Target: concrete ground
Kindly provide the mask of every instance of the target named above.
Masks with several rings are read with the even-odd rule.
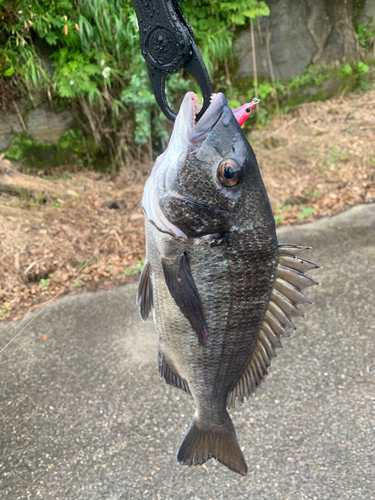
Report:
[[[333,218],[279,231],[280,241],[314,246],[306,257],[324,266],[313,274],[324,285],[308,291],[316,306],[305,306],[306,317],[298,322],[299,331],[283,342],[284,348],[273,363],[266,381],[253,399],[231,413],[249,468],[249,475],[244,479],[212,460],[201,467],[184,467],[177,464],[176,453],[194,410],[189,398],[159,379],[156,364],[157,340],[152,321],[145,325],[140,322],[135,304],[135,283],[118,290],[67,297],[50,306],[0,357],[0,499],[104,500],[149,499],[173,500],[264,499],[375,499],[375,493],[375,224],[375,205],[354,208]],[[21,321],[0,327],[0,349],[20,329]]]

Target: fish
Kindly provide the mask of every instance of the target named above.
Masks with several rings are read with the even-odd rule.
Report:
[[[246,475],[248,469],[228,410],[253,395],[264,379],[276,349],[281,347],[281,337],[289,336],[288,329],[293,328],[292,317],[303,316],[297,305],[311,302],[302,289],[319,283],[304,272],[320,267],[298,255],[309,248],[290,244],[280,244],[277,239],[273,214],[255,155],[240,126],[239,120],[243,118],[243,109],[234,115],[223,93],[218,93],[203,116],[196,124],[196,116],[200,109],[199,98],[189,91],[182,102],[167,149],[158,157],[144,188],[142,207],[145,215],[146,259],[139,281],[137,299],[141,319],[145,322],[152,312],[159,338],[158,363],[160,375],[168,383],[194,398],[196,411],[178,452],[177,460],[183,465],[201,465],[212,457],[240,475]]]

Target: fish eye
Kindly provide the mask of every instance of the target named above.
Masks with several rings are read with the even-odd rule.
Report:
[[[221,162],[218,168],[218,174],[220,182],[225,186],[230,187],[234,186],[240,181],[242,172],[241,168],[235,160],[231,159],[228,159]]]

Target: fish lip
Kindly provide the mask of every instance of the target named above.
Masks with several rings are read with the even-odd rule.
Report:
[[[180,108],[177,120],[178,119],[185,129],[187,138],[189,142],[195,142],[198,140],[204,140],[213,129],[221,117],[228,102],[224,94],[220,92],[214,96],[210,105],[204,114],[196,124],[195,121],[195,117],[201,108],[198,96],[193,92],[188,92],[185,96]]]

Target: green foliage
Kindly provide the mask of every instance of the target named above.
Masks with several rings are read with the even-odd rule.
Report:
[[[326,80],[331,76],[326,67],[319,65],[310,65],[306,70],[303,75],[293,78],[287,85],[288,90],[292,91],[304,86],[308,85],[319,86]]]
[[[185,0],[181,5],[185,15],[193,28],[195,39],[201,50],[202,56],[209,72],[211,77],[213,77],[215,67],[221,62],[232,55],[232,42],[235,26],[244,26],[249,19],[254,19],[260,16],[268,16],[270,12],[268,7],[264,1],[250,0],[223,1],[217,0]]]
[[[11,143],[9,147],[5,152],[5,156],[7,159],[19,161],[22,157],[24,152],[24,145],[27,146],[29,142],[29,141],[26,135],[22,135],[15,138]]]
[[[129,164],[145,154],[152,155],[152,144],[163,144],[168,136],[162,116],[151,91],[144,61],[139,50],[139,39],[135,13],[130,0],[45,0],[6,2],[0,1],[0,35],[4,43],[0,43],[0,77],[5,76],[18,92],[23,88],[31,95],[36,91],[43,91],[56,102],[67,106],[72,102],[80,118],[84,117],[83,128],[86,137],[91,136],[104,155],[109,153],[113,165]],[[225,59],[232,55],[232,40],[235,27],[242,25],[258,16],[269,14],[269,9],[264,1],[250,0],[222,1],[216,0],[184,0],[182,8],[195,33],[195,37],[211,75]],[[174,75],[167,79],[167,93],[171,106],[175,97],[187,90],[191,84],[180,76]],[[37,48],[44,45],[43,52]]]
[[[356,92],[362,92],[370,90],[371,86],[371,84],[366,73],[370,72],[369,71],[369,66],[361,61],[359,61],[356,68]]]
[[[18,161],[22,161],[30,167],[34,169],[40,169],[46,167],[51,167],[76,163],[87,161],[86,153],[95,152],[95,146],[92,139],[86,138],[85,140],[81,130],[72,130],[66,132],[62,137],[57,145],[53,145],[47,142],[41,143],[33,140],[25,133],[15,137],[8,148],[4,153],[7,159]],[[55,176],[44,176],[52,180]],[[64,174],[68,177],[74,176],[74,174]]]
[[[300,210],[297,216],[299,220],[302,220],[309,217],[315,213],[315,208],[313,207],[303,207],[301,211]]]
[[[32,140],[24,133],[19,136],[15,137],[11,143],[8,149],[4,152],[7,159],[14,160],[18,161],[24,158],[31,157],[38,158],[46,154],[50,151],[51,147],[51,143],[39,143]]]
[[[369,66],[361,61],[359,61],[357,65],[357,71],[359,74],[363,73],[367,73],[369,70]]]
[[[74,289],[83,285],[84,283],[81,279],[77,278],[70,284],[70,289]]]
[[[155,107],[155,98],[149,86],[148,77],[146,69],[143,66],[138,73],[133,75],[127,88],[122,91],[121,96],[121,100],[124,104],[133,106],[135,117],[135,130],[134,135],[136,143],[145,145],[148,141],[151,133],[151,127],[153,116],[152,112]],[[177,75],[172,78],[166,80],[166,94],[168,98],[168,102],[173,106],[173,95],[175,91],[188,91],[188,82]],[[157,140],[168,140],[168,134],[164,124],[165,119],[164,115],[160,115],[153,123],[154,129],[157,135]]]
[[[346,63],[341,70],[339,74],[340,74],[341,78],[342,77],[350,76],[353,72],[353,70],[349,63]]]
[[[144,69],[138,74],[134,74],[131,79],[128,87],[122,91],[121,98],[122,102],[128,105],[133,105],[135,113],[135,121],[136,125],[135,130],[135,141],[139,144],[146,144],[151,132],[150,128],[151,114],[151,110],[154,104],[154,97],[152,91],[148,88],[147,83],[148,78],[146,70]]]
[[[82,155],[84,147],[83,140],[82,131],[80,130],[71,129],[66,132],[62,136],[58,143],[58,149],[62,150],[66,150],[70,149],[78,155]],[[69,177],[74,174],[65,174]]]
[[[288,214],[278,214],[274,216],[276,226],[283,223],[287,215]]]
[[[274,90],[272,86],[270,84],[263,82],[264,83],[260,83],[258,89],[258,95],[261,100],[262,100],[266,99],[268,95],[272,94]]]
[[[371,87],[371,83],[365,79],[361,78],[358,81],[357,87],[356,90],[357,93],[369,91]]]
[[[50,279],[49,278],[47,279],[41,279],[39,285],[40,288],[46,288],[48,287],[50,283]]]
[[[369,41],[373,38],[375,34],[375,30],[373,26],[369,26],[371,25],[364,23],[357,25],[357,32],[359,45],[363,47],[365,47],[368,41]]]
[[[357,92],[366,91],[371,88],[371,81],[369,75],[369,65],[361,61],[352,66],[348,63],[341,67],[333,67],[329,68],[319,65],[310,65],[303,74],[294,78],[290,81],[284,81],[276,80],[274,86],[266,79],[260,81],[258,88],[258,94],[262,102],[258,112],[256,115],[257,125],[260,129],[268,122],[271,115],[277,110],[281,109],[284,113],[288,113],[294,106],[307,101],[314,101],[323,100],[328,97],[323,89],[323,85],[327,80],[339,77],[341,82],[341,90],[345,91],[350,90],[354,90]],[[254,96],[251,78],[247,82],[247,88],[251,87],[251,91],[243,92],[241,99],[250,99]],[[241,95],[241,92],[233,91],[236,96]]]
[[[129,276],[137,275],[137,274],[141,273],[142,270],[144,265],[145,259],[141,259],[135,264],[131,267],[125,267],[124,272],[123,270],[124,275]]]
[[[59,95],[64,98],[74,98],[87,96],[90,103],[93,103],[97,97],[101,102],[101,96],[96,79],[101,73],[100,68],[95,64],[88,62],[85,55],[81,53],[71,53],[69,47],[65,47],[53,54],[55,60],[54,65],[56,70],[54,74]]]

